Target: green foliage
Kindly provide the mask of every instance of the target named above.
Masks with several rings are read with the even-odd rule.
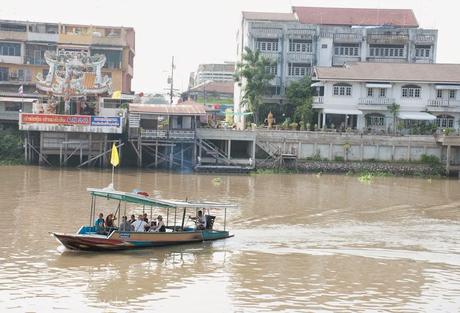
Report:
[[[422,154],[420,160],[423,163],[434,165],[437,165],[441,163],[439,158],[437,156],[433,155]]]
[[[334,159],[334,161],[339,162],[343,162],[344,161],[344,157],[340,156],[335,156]]]
[[[311,125],[313,120],[313,114],[311,86],[311,82],[310,78],[306,76],[301,80],[292,82],[288,87],[286,91],[286,95],[288,99],[288,104],[286,110],[287,115],[292,117],[296,122],[300,122],[303,128],[308,130],[307,124]]]
[[[0,130],[0,163],[5,164],[15,164],[22,163],[24,154],[23,153],[23,144],[21,136],[18,130],[10,129]]]
[[[397,117],[400,110],[400,105],[396,104],[397,103],[393,103],[387,107],[388,111],[392,114],[393,118],[393,131],[395,135],[396,133],[397,121]]]
[[[237,69],[235,75],[235,81],[240,82],[245,79],[244,93],[242,99],[242,104],[247,104],[249,108],[254,114],[254,121],[257,125],[259,120],[262,116],[259,116],[260,109],[263,104],[262,98],[267,91],[270,84],[270,80],[274,78],[273,74],[268,73],[266,69],[275,63],[260,55],[259,50],[253,51],[246,46],[243,56],[243,62],[237,64]]]

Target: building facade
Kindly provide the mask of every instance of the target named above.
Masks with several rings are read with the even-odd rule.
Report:
[[[273,61],[274,65],[266,70],[275,75],[264,101],[269,103],[284,104],[286,87],[292,82],[311,75],[314,66],[341,66],[347,62],[412,63],[436,63],[437,30],[420,28],[412,10],[394,10],[294,7],[290,13],[243,12],[237,36],[237,60],[241,61],[245,46],[260,51],[263,56]],[[242,86],[235,84],[235,112],[241,112],[247,109],[240,105],[244,86],[244,80]],[[236,121],[241,125],[244,118],[240,117]]]
[[[353,129],[373,133],[387,133],[396,130],[403,133],[411,133],[418,132],[431,133],[435,128],[442,129],[460,129],[460,64],[412,64],[355,62],[341,67],[315,67],[313,78],[319,95],[314,98],[313,108],[318,112],[318,127],[325,129]],[[394,104],[400,105],[398,112],[392,112],[390,108]]]
[[[224,63],[204,64],[200,64],[196,72],[195,73],[191,73],[190,84],[189,88],[192,88],[196,86],[210,81],[217,82],[234,82],[235,62],[226,62]]]
[[[135,33],[133,28],[119,27],[48,23],[0,20],[0,98],[0,112],[5,112],[9,115],[15,115],[13,120],[18,121],[17,105],[22,105],[23,100],[8,101],[8,97],[32,99],[37,97],[36,90],[37,76],[46,77],[50,68],[45,60],[45,52],[61,50],[72,51],[83,51],[92,54],[104,54],[107,60],[102,70],[102,75],[110,77],[112,81],[113,90],[119,90],[125,93],[132,93],[131,82],[133,75],[133,64],[135,53]],[[18,89],[22,86],[22,92]]]

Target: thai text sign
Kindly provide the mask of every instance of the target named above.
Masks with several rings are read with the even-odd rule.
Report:
[[[120,117],[108,117],[92,116],[91,119],[91,125],[94,126],[106,126],[119,127],[120,125]]]
[[[121,123],[120,117],[103,117],[99,116],[77,115],[70,115],[48,114],[37,114],[21,113],[21,124],[53,124],[71,126],[98,126],[119,127]]]
[[[48,114],[32,114],[22,113],[21,123],[45,124],[49,124],[72,125],[82,125],[89,126],[91,123],[91,116],[77,115],[70,115]]]

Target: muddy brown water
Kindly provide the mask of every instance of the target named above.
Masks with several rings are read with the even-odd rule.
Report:
[[[89,199],[85,187],[104,187],[110,180],[110,171],[86,170],[65,170],[18,166],[0,167],[0,312],[74,312],[179,312],[348,312],[371,311],[418,312],[460,312],[460,182],[456,180],[435,180],[388,177],[361,183],[357,177],[328,175],[263,175],[239,176],[186,174],[124,170],[117,174],[115,184],[120,190],[142,189],[153,195],[165,198],[229,201],[239,203],[239,208],[228,212],[228,226],[236,237],[221,241],[147,250],[106,253],[82,253],[67,251],[49,235],[49,231],[74,232],[89,221]],[[109,203],[99,202],[100,209],[106,212],[113,210]],[[223,217],[220,213],[215,223],[221,225]]]

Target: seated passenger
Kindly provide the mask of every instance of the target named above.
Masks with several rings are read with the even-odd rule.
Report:
[[[135,222],[136,221],[135,216],[136,215],[132,214],[130,219],[129,222],[131,224]]]
[[[148,219],[148,215],[149,214],[145,213],[143,215],[143,219],[147,224],[149,220]]]
[[[137,220],[131,224],[133,227],[133,231],[138,232],[144,232],[145,230],[145,226],[148,225],[143,219],[143,214],[139,215]]]
[[[189,216],[189,218],[195,221],[197,231],[198,230],[202,230],[206,229],[206,221],[205,216],[204,216],[202,211],[200,210],[199,210],[197,215],[198,216],[194,217]]]
[[[162,216],[158,214],[156,226],[153,226],[150,228],[150,232],[165,232],[166,230],[166,228],[163,222]]]
[[[96,233],[99,234],[106,234],[105,229],[105,222],[103,217],[103,213],[101,213],[100,212],[99,217],[95,222]]]
[[[122,221],[119,227],[119,231],[122,232],[127,232],[131,231],[132,227],[132,226],[127,220],[127,216],[123,216],[122,219]]]
[[[114,227],[114,222],[116,219],[116,217],[111,213],[107,215],[105,222],[105,226],[108,230],[110,232]]]

